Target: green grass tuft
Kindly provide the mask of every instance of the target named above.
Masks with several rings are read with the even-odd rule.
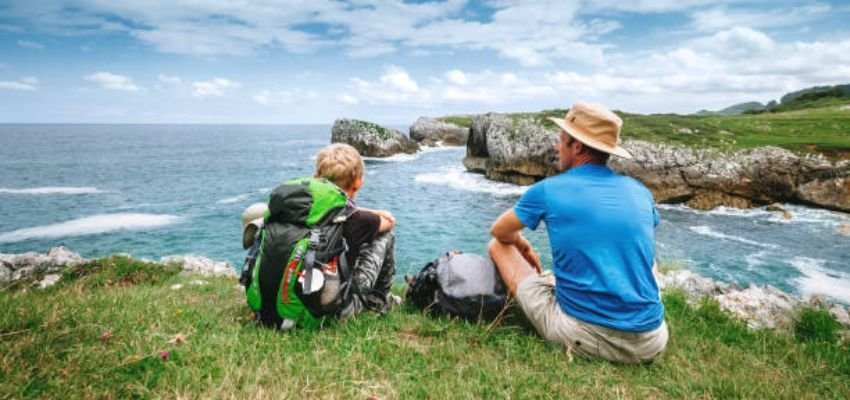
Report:
[[[149,285],[159,284],[167,280],[181,271],[180,266],[164,265],[156,263],[136,260],[125,256],[112,256],[105,258],[92,260],[64,271],[60,283],[75,282],[78,286],[88,289],[103,286],[127,286],[144,284]]]
[[[794,332],[797,339],[803,342],[820,342],[833,343],[837,341],[839,337],[838,332],[840,325],[826,309],[808,307],[800,310],[799,314],[795,322],[795,328]]]
[[[472,124],[472,117],[468,116],[447,116],[445,117],[439,118],[439,120],[456,125],[460,127],[471,128]]]

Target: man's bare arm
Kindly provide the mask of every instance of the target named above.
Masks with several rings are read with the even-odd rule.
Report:
[[[491,228],[491,235],[498,241],[504,244],[512,245],[516,246],[525,259],[531,264],[540,272],[542,271],[542,265],[537,255],[534,251],[529,241],[519,233],[525,226],[518,218],[513,209],[508,209],[494,222]]]

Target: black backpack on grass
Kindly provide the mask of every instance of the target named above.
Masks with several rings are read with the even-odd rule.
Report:
[[[425,266],[416,276],[408,279],[408,287],[404,297],[416,307],[433,315],[445,314],[471,321],[493,321],[505,307],[506,291],[497,270],[490,259],[475,254],[455,253],[445,253]]]

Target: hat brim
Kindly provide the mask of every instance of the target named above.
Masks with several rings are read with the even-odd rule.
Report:
[[[249,249],[253,244],[255,235],[260,228],[263,224],[263,218],[258,218],[253,220],[246,224],[243,230],[243,236],[242,240],[243,244],[243,249]]]
[[[578,127],[566,120],[552,117],[548,117],[548,119],[560,127],[563,131],[567,132],[570,136],[584,144],[597,150],[614,155],[628,159],[632,159],[634,157],[626,150],[619,146],[612,146],[594,139],[591,137]]]

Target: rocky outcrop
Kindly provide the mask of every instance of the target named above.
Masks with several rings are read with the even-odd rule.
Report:
[[[659,286],[664,289],[677,289],[683,291],[691,302],[695,303],[704,298],[710,298],[717,301],[721,309],[746,322],[751,329],[767,329],[790,330],[793,326],[795,316],[801,307],[817,307],[825,309],[842,325],[844,330],[850,329],[850,317],[846,308],[838,304],[828,304],[821,296],[814,296],[805,300],[797,298],[769,285],[751,285],[743,289],[735,285],[715,281],[686,270],[675,270],[658,275]]]
[[[467,142],[467,155],[464,160],[464,164],[468,170],[483,173],[490,179],[518,184],[530,184],[544,177],[557,173],[557,158],[553,147],[558,137],[550,130],[536,124],[530,120],[522,119],[515,121],[509,116],[501,114],[486,114],[474,116],[470,136]]]
[[[202,256],[190,255],[174,255],[161,258],[159,263],[169,265],[178,265],[185,271],[208,276],[235,276],[235,271],[231,265],[227,262],[219,261],[215,261]]]
[[[470,130],[471,129],[463,127],[434,118],[424,117],[419,117],[409,129],[410,138],[424,145],[433,146],[440,144],[452,146],[461,146],[466,145]]]
[[[418,144],[399,131],[394,129],[385,127],[369,122],[351,119],[337,119],[332,127],[331,138],[331,143],[344,143],[353,146],[361,155],[371,157],[386,157],[401,153],[415,153],[419,148]]]
[[[86,259],[64,247],[51,248],[47,254],[41,254],[33,252],[18,254],[6,254],[0,253],[0,285],[40,277],[40,281],[36,283],[36,287],[45,288],[51,286],[60,280],[62,271],[67,268],[85,263]],[[235,270],[226,262],[214,261],[205,257],[189,255],[166,256],[160,259],[160,264],[171,264],[180,266],[183,270],[201,275],[216,276],[235,276]]]
[[[686,203],[693,208],[710,209],[721,205],[742,208],[781,202],[794,202],[841,211],[850,211],[850,161],[831,162],[821,155],[800,156],[781,148],[769,146],[734,152],[711,149],[696,149],[673,145],[633,140],[621,143],[635,157],[629,160],[613,156],[609,164],[613,170],[640,180],[651,190],[659,203]],[[490,179],[521,184],[531,183],[556,173],[555,163],[557,158],[553,145],[557,139],[555,131],[536,125],[533,121],[524,119],[516,121],[505,115],[488,114],[475,117],[464,163],[468,170],[483,173]]]
[[[0,284],[12,281],[17,281],[41,275],[47,274],[46,281],[42,286],[45,287],[59,280],[57,276],[51,276],[67,267],[81,264],[86,261],[82,257],[62,246],[53,248],[46,254],[41,254],[33,252],[18,254],[4,254],[0,253]]]

